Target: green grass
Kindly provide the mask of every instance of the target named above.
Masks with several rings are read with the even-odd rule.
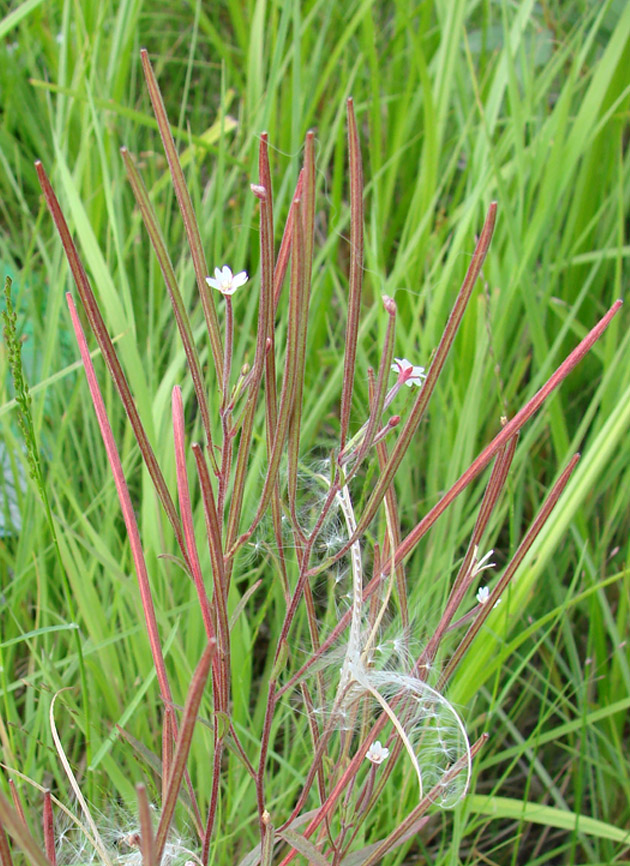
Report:
[[[499,428],[501,414],[512,416],[615,299],[623,295],[628,256],[630,7],[622,2],[347,2],[190,4],[68,1],[3,5],[0,23],[0,262],[13,279],[42,466],[81,637],[88,695],[78,687],[81,667],[45,510],[33,485],[16,486],[22,529],[12,531],[5,513],[0,549],[0,737],[4,763],[70,802],[67,780],[52,744],[48,714],[52,694],[62,687],[55,715],[62,741],[89,800],[104,813],[114,799],[133,812],[135,782],[153,777],[115,725],[159,752],[159,704],[130,555],[113,482],[80,368],[63,296],[72,282],[37,183],[32,161],[42,159],[69,219],[147,430],[171,488],[175,477],[170,412],[170,388],[184,379],[184,360],[161,275],[133,203],[118,150],[123,143],[140,161],[206,364],[209,355],[192,267],[140,68],[139,47],[147,46],[159,78],[200,223],[208,264],[258,271],[258,221],[249,183],[256,180],[257,135],[269,130],[278,217],[287,213],[307,129],[316,129],[318,194],[313,313],[310,323],[302,447],[306,462],[325,453],[337,429],[348,252],[348,198],[344,101],[353,94],[362,141],[366,186],[365,289],[352,429],[364,422],[368,365],[377,366],[384,334],[379,295],[395,296],[399,311],[395,354],[428,365],[490,202],[498,200],[498,221],[490,253],[430,409],[398,477],[397,494],[403,526],[411,528]],[[488,541],[499,567],[507,561],[549,486],[576,449],[583,456],[569,487],[510,591],[457,673],[450,690],[474,738],[487,730],[491,738],[475,765],[475,793],[452,812],[435,812],[423,831],[389,860],[443,864],[622,863],[630,847],[630,775],[626,758],[630,684],[628,534],[630,376],[627,309],[623,309],[600,342],[522,434],[505,496],[492,519]],[[137,512],[176,701],[182,701],[205,637],[191,584],[168,554],[176,550],[117,398],[97,358],[97,368]],[[406,563],[415,641],[431,633],[472,526],[483,488],[475,484],[445,515]],[[234,717],[244,740],[261,722],[269,667],[260,655],[282,614],[277,590],[253,599],[235,625]],[[237,862],[256,842],[255,798],[236,761],[229,760],[215,863]],[[4,349],[0,355],[0,443],[12,460],[5,487],[25,463]],[[304,774],[309,747],[306,719],[292,749],[275,756],[271,805]],[[405,788],[386,788],[365,841],[379,838],[410,810],[416,791],[411,777]],[[273,568],[273,561],[253,550],[239,560],[232,602]],[[256,298],[235,307],[241,333],[239,363],[253,358]],[[189,762],[201,791],[212,735],[200,726]],[[249,498],[255,497],[266,457],[263,437],[256,440]],[[41,796],[24,781],[17,783],[36,825]],[[191,388],[183,394],[193,422]]]

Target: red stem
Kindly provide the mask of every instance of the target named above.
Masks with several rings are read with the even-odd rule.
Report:
[[[43,831],[46,855],[52,866],[56,866],[55,834],[54,831],[54,818],[52,808],[51,792],[47,789],[44,793],[43,820]]]
[[[114,479],[124,519],[138,581],[149,642],[163,702],[168,706],[173,703],[161,646],[153,601],[137,523],[119,456],[84,334],[71,293],[67,293],[66,297],[99,426]],[[192,787],[188,784],[197,823],[200,827],[200,815]]]

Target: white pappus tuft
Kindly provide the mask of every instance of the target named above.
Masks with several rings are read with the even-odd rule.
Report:
[[[396,669],[390,664],[397,654],[392,651],[396,646],[404,650],[405,639],[395,640],[387,653],[387,642],[377,642],[391,593],[394,571],[392,567],[377,612],[373,610],[367,624],[364,616],[362,559],[359,541],[352,544],[349,550],[352,584],[351,621],[332,711],[333,717],[345,727],[345,719],[357,717],[360,707],[371,716],[386,714],[409,759],[418,781],[420,799],[431,791],[439,804],[446,807],[455,805],[467,790],[472,770],[469,741],[463,724],[457,712],[444,696],[430,685],[408,671],[410,666],[402,665]],[[348,537],[352,537],[357,529],[349,489],[343,486],[337,496],[345,520]],[[463,766],[463,772],[454,775],[448,771],[458,762]],[[378,669],[384,658],[390,669]]]

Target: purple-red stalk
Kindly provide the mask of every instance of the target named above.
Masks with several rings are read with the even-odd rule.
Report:
[[[52,866],[56,866],[55,832],[54,831],[54,819],[52,807],[51,791],[47,789],[44,793],[43,816],[42,815],[44,843],[46,855]]]
[[[97,302],[73,241],[58,201],[41,162],[37,161],[35,165],[39,181],[48,207],[58,232],[76,285],[92,331],[96,339],[133,430],[145,463],[159,498],[173,529],[182,554],[188,565],[182,529],[175,506],[139,415],[125,376],[108,333]]]
[[[186,764],[192,740],[192,737],[208,675],[216,648],[216,644],[213,640],[206,647],[195,670],[188,690],[180,729],[177,739],[177,745],[167,783],[166,796],[163,801],[161,815],[156,835],[155,847],[157,863],[161,863],[163,854],[179,793],[186,771]]]
[[[155,837],[152,824],[150,806],[145,786],[139,783],[136,787],[140,833],[140,844],[142,859],[142,866],[159,866],[156,856],[156,848]]]
[[[162,698],[165,705],[172,705],[172,696],[163,656],[153,601],[137,524],[120,459],[95,373],[84,333],[77,312],[72,295],[67,292],[66,297],[74,329],[97,419],[114,479],[124,519],[138,581],[149,642]],[[188,786],[198,827],[200,825],[200,815],[192,787],[187,779]]]

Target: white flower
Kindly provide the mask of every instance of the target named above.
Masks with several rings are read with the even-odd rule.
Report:
[[[420,387],[426,376],[424,367],[412,365],[407,359],[394,358],[395,363],[391,365],[391,370],[397,373],[400,381],[410,387],[413,385]]]
[[[488,586],[483,586],[479,588],[476,596],[477,602],[482,605],[486,604],[489,597],[490,591]]]
[[[476,597],[477,601],[480,605],[484,605],[488,602],[490,594],[490,590],[488,586],[483,586],[479,588]],[[492,607],[495,608],[500,604],[502,598],[499,598]]]
[[[248,281],[248,277],[247,273],[243,271],[234,275],[228,266],[224,264],[223,269],[215,268],[215,278],[206,277],[206,281],[209,286],[216,289],[225,295],[231,296],[237,289]]]
[[[365,755],[366,759],[374,764],[378,765],[384,762],[389,757],[389,748],[382,746],[380,741],[376,740],[370,747]]]

